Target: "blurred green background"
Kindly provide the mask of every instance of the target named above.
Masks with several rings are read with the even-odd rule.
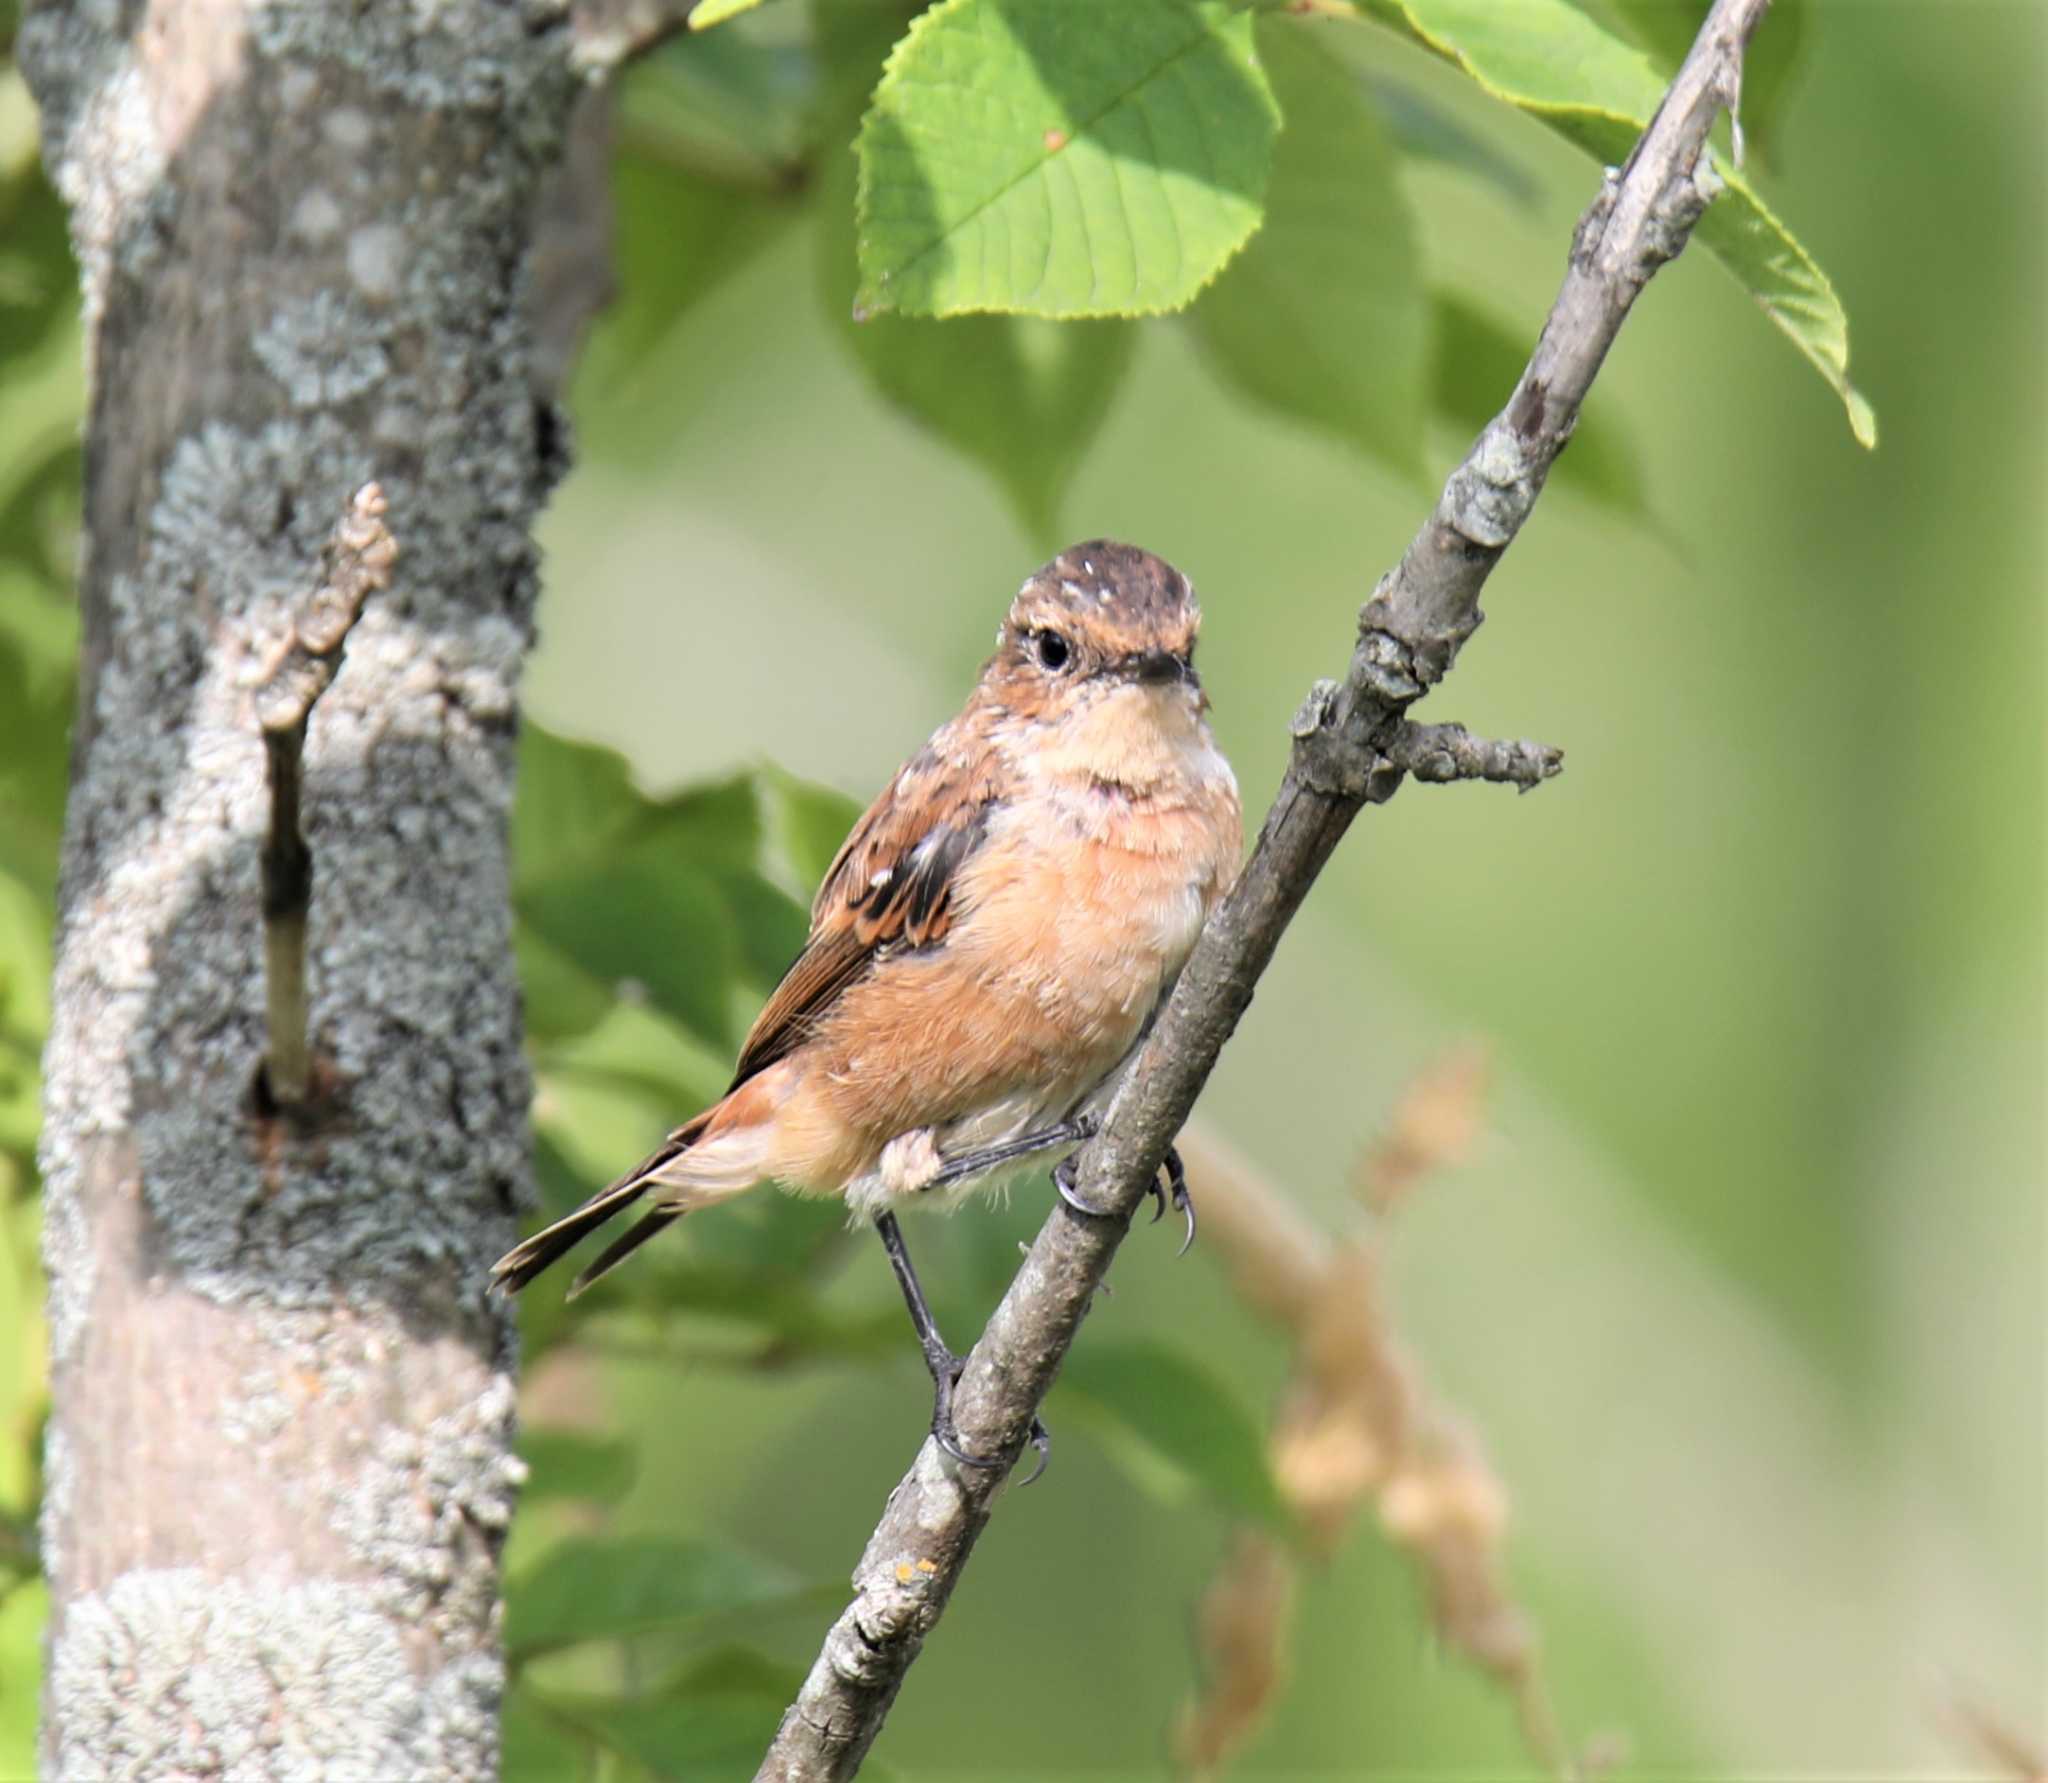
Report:
[[[1495,1071],[1477,1156],[1429,1183],[1389,1237],[1398,1321],[1436,1388],[1479,1430],[1510,1495],[1512,1587],[1536,1626],[1566,1737],[1621,1736],[1625,1775],[1975,1775],[1982,1757],[1952,1726],[1963,1703],[2041,1739],[2048,1656],[2044,794],[2042,110],[2048,32],[2035,5],[1816,4],[1766,187],[1842,292],[1883,448],[1860,452],[1834,398],[1699,252],[1655,282],[1601,379],[1589,412],[1636,461],[1648,519],[1555,486],[1489,588],[1489,622],[1423,715],[1563,745],[1567,773],[1537,796],[1417,787],[1363,817],[1313,893],[1206,1095],[1202,1114],[1336,1233],[1362,1219],[1346,1181],[1408,1079],[1460,1039],[1488,1042]],[[1138,328],[1135,369],[1044,531],[1024,531],[996,484],[872,394],[820,302],[813,202],[679,219],[645,168],[621,187],[621,291],[572,387],[578,465],[546,516],[547,577],[529,711],[550,730],[617,749],[653,794],[769,763],[862,801],[960,700],[1015,584],[1058,545],[1110,533],[1167,555],[1204,595],[1203,673],[1252,815],[1272,793],[1307,683],[1342,667],[1357,605],[1408,540],[1463,436],[1440,424],[1416,481],[1251,409],[1221,388],[1173,321]],[[1193,1678],[1193,1608],[1228,1542],[1230,1510],[1169,1466],[1132,1466],[1056,1396],[1051,1475],[1006,1501],[876,1749],[896,1778],[1156,1775]],[[632,1439],[633,1480],[609,1511],[541,1502],[514,1536],[515,1575],[570,1529],[733,1542],[801,1580],[843,1580],[922,1429],[928,1394],[878,1247],[862,1237],[840,1257],[828,1300],[873,1336],[797,1367],[745,1368],[625,1318],[545,1355],[528,1384],[534,1419]],[[1435,1645],[1412,1570],[1368,1522],[1303,1587],[1285,1685],[1236,1776],[1493,1775],[1528,1767],[1507,1696]],[[1526,190],[1417,160],[1403,173],[1429,275],[1531,333],[1549,303],[1592,164],[1421,56],[1374,34],[1361,55],[1527,176]],[[1205,1256],[1138,1237],[1081,1347],[1154,1338],[1196,1358],[1263,1425],[1287,1362]],[[633,1156],[668,1117],[661,1082],[718,1086],[717,1048],[665,1033],[676,1060],[652,1085],[543,1072],[543,1112],[612,1157],[556,1156],[562,1194]],[[1028,1187],[1010,1205],[911,1228],[956,1340],[982,1315],[1044,1196]],[[0,1607],[0,1712],[19,1741],[31,1703],[32,1586]],[[751,1651],[805,1666],[832,1608],[829,1591],[746,1624]],[[0,1375],[30,1382],[21,1268],[0,1274]],[[687,1223],[675,1252],[716,1267],[720,1221],[781,1218],[742,1210]],[[672,316],[698,250],[729,273]],[[630,1008],[605,1017],[603,1044],[654,1046]],[[768,873],[794,892],[813,853],[792,844]],[[35,1026],[34,987],[15,981],[8,1021]]]

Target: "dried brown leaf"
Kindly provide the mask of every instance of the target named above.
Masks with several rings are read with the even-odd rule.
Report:
[[[1198,1629],[1204,1676],[1201,1693],[1183,1709],[1175,1739],[1176,1762],[1184,1774],[1197,1778],[1210,1777],[1256,1733],[1285,1679],[1285,1634],[1291,1618],[1294,1590],[1293,1568],[1281,1546],[1266,1534],[1248,1529],[1241,1531],[1201,1601]]]
[[[1361,1165],[1357,1186],[1368,1206],[1381,1213],[1392,1212],[1429,1173],[1459,1164],[1469,1158],[1481,1128],[1483,1104],[1490,1075],[1490,1053],[1482,1043],[1470,1042],[1451,1050],[1423,1070],[1403,1092],[1384,1136],[1369,1150]]]

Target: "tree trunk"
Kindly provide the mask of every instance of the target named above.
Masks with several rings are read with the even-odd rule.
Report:
[[[515,1496],[513,1330],[483,1284],[526,1192],[528,1087],[509,939],[507,848],[518,671],[531,634],[536,559],[528,528],[561,457],[555,413],[533,388],[523,290],[536,183],[553,159],[574,93],[565,3],[255,4],[253,0],[71,0],[33,11],[19,41],[83,268],[90,362],[80,715],[66,841],[43,1145],[53,1390],[43,1542],[52,1596],[43,1762],[55,1776],[480,1778],[496,1769],[498,1555]],[[311,720],[303,798],[314,873],[308,952],[315,1100],[282,1115],[255,1088],[265,1041],[258,855],[268,796],[248,690],[314,580],[322,541],[359,484],[380,481],[401,555]]]

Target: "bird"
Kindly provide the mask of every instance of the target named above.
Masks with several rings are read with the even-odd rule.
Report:
[[[1071,1168],[1241,861],[1242,815],[1236,780],[1208,725],[1209,702],[1193,663],[1201,612],[1192,583],[1163,559],[1136,547],[1098,538],[1063,551],[1021,584],[964,707],[907,760],[852,828],[817,890],[807,941],[746,1035],[727,1094],[674,1130],[646,1159],[497,1261],[492,1282],[513,1294],[613,1217],[642,1204],[642,1216],[573,1280],[573,1298],[677,1219],[769,1181],[797,1193],[842,1197],[853,1221],[873,1224],[890,1259],[934,1384],[932,1435],[960,1463],[994,1465],[961,1445],[950,1404],[964,1359],[947,1346],[930,1311],[895,1215],[900,1207],[951,1205],[1050,1160],[1059,1194],[1084,1216]],[[1192,1242],[1195,1215],[1176,1153],[1163,1166]],[[1042,1468],[1048,1435],[1034,1423]]]

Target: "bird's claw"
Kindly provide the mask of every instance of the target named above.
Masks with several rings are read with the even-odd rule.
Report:
[[[1170,1146],[1163,1159],[1160,1172],[1147,1188],[1155,1203],[1153,1224],[1163,1217],[1169,1204],[1182,1213],[1186,1222],[1185,1236],[1177,1256],[1184,1256],[1194,1242],[1197,1226],[1195,1210],[1182,1162],[1176,1148]],[[1094,1207],[1081,1198],[1075,1186],[1074,1160],[1070,1155],[1054,1169],[1052,1180],[1061,1200],[1078,1213],[1091,1218],[1112,1218],[1105,1210]]]
[[[1182,1161],[1175,1146],[1169,1145],[1161,1165],[1170,1186],[1172,1205],[1183,1214],[1186,1223],[1185,1235],[1177,1256],[1185,1256],[1195,1240],[1197,1228],[1195,1208]],[[1159,1199],[1159,1214],[1163,1216],[1166,1198],[1160,1194],[1158,1181],[1155,1177],[1153,1192]]]
[[[1001,1466],[1001,1456],[976,1455],[962,1445],[952,1411],[953,1392],[967,1360],[940,1346],[926,1351],[926,1361],[934,1382],[934,1405],[929,1434],[942,1452],[961,1465],[983,1469]],[[1030,1485],[1044,1473],[1049,1462],[1051,1434],[1041,1419],[1034,1415],[1027,1441],[1039,1454],[1035,1468],[1020,1484]]]

